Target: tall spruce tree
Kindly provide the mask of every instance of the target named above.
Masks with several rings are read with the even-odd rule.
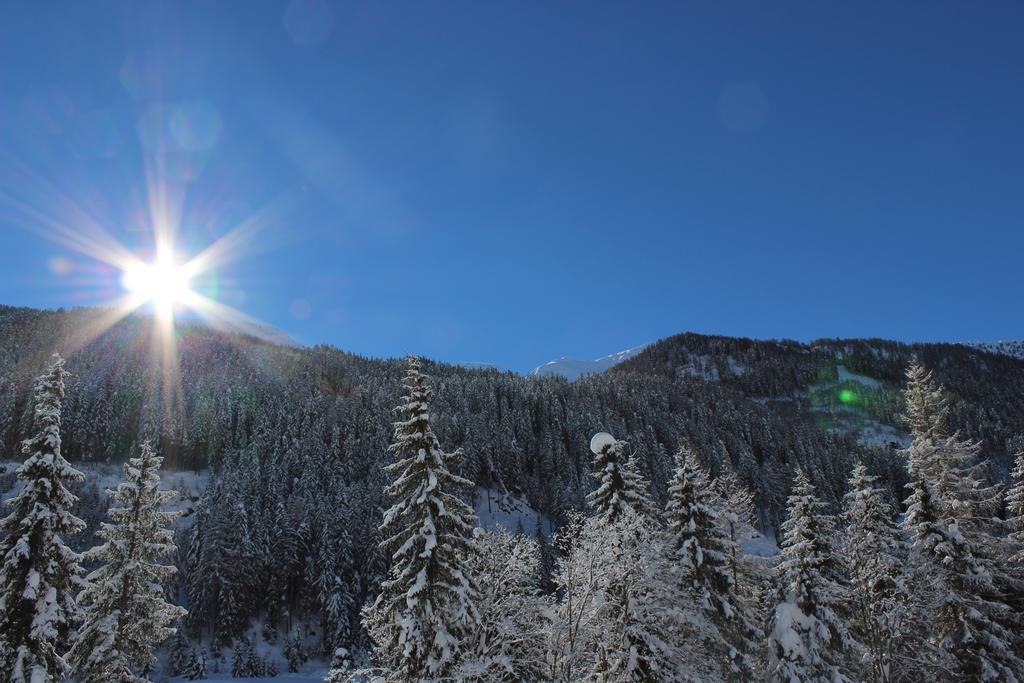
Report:
[[[630,462],[625,452],[626,443],[615,439],[609,434],[602,432],[595,435],[591,441],[591,450],[594,455],[592,463],[594,476],[598,481],[598,486],[585,498],[598,517],[608,523],[616,521],[627,509],[642,515],[651,515],[653,508],[648,492],[648,485],[635,464]]]
[[[443,452],[431,428],[429,406],[433,396],[419,359],[410,356],[404,384],[407,393],[398,409],[405,419],[395,423],[394,442],[389,449],[397,460],[384,469],[395,478],[384,491],[395,503],[385,514],[381,529],[386,536],[381,546],[392,553],[392,568],[375,603],[366,611],[364,622],[376,645],[376,658],[394,680],[412,681],[446,677],[459,661],[466,638],[475,638],[480,619],[476,604],[476,594],[466,560],[474,548],[470,536],[476,520],[472,509],[461,499],[472,489],[473,483],[451,472],[461,459],[461,451]]]
[[[845,497],[844,519],[847,523],[845,548],[850,568],[850,586],[854,636],[863,645],[866,678],[877,683],[902,680],[908,672],[906,666],[908,638],[904,636],[908,595],[903,567],[906,559],[906,548],[893,517],[891,506],[886,502],[882,489],[876,487],[877,477],[869,475],[864,463],[857,463],[849,481],[850,490]]]
[[[1006,495],[1007,519],[1010,532],[1009,539],[1014,545],[1015,553],[1011,558],[1012,562],[1024,564],[1024,451],[1016,455],[1015,466],[1011,474],[1014,483]]]
[[[26,484],[11,502],[11,513],[0,522],[0,554],[3,563],[0,569],[0,678],[13,683],[47,683],[61,680],[67,672],[67,665],[60,653],[61,643],[77,610],[73,594],[82,585],[80,556],[65,545],[61,536],[77,533],[84,529],[84,523],[70,512],[77,498],[67,489],[67,482],[83,481],[83,475],[61,456],[61,404],[64,397],[64,360],[56,353],[48,371],[36,381],[33,402],[33,436],[22,443],[23,462],[16,474]]]
[[[713,638],[712,647],[717,651],[725,672],[735,680],[750,680],[753,676],[753,667],[749,655],[753,647],[755,628],[738,596],[734,572],[730,566],[730,542],[725,527],[720,523],[715,490],[708,475],[691,449],[685,448],[675,455],[676,469],[668,489],[669,497],[666,512],[673,551],[681,561],[681,573],[688,589],[694,592],[700,604],[709,614],[717,632]]]
[[[906,418],[912,429],[913,441],[906,453],[911,482],[903,526],[912,540],[911,559],[916,631],[929,634],[918,660],[935,674],[947,680],[1016,681],[1024,679],[1024,657],[1021,652],[1024,618],[1013,604],[1013,595],[1020,592],[1020,583],[1007,572],[1000,554],[1004,545],[991,533],[991,518],[986,512],[995,506],[990,487],[985,487],[975,473],[978,446],[946,432],[948,400],[929,372],[915,362],[907,371]]]
[[[794,683],[849,680],[848,653],[854,643],[840,614],[845,597],[840,575],[837,553],[832,541],[833,523],[803,470],[798,468],[792,493],[787,500],[788,518],[783,524],[784,537],[781,546],[782,560],[777,569],[777,592],[769,636],[769,679]]]
[[[170,625],[188,612],[184,609],[170,604],[164,598],[162,582],[175,573],[176,567],[160,562],[177,550],[169,528],[178,514],[161,509],[176,497],[176,491],[160,491],[159,469],[163,459],[154,453],[149,442],[143,442],[137,455],[124,466],[124,480],[116,490],[108,492],[114,504],[108,512],[111,523],[103,523],[97,535],[105,541],[86,552],[83,558],[103,564],[86,577],[87,587],[77,596],[84,613],[84,622],[67,657],[80,683],[131,683],[142,680],[155,664],[154,647],[176,633]]]

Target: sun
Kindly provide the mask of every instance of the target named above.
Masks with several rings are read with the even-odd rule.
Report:
[[[125,270],[122,277],[122,284],[132,297],[137,307],[152,302],[158,314],[162,317],[172,317],[176,306],[187,304],[194,295],[189,284],[193,274],[187,265],[181,265],[175,260],[173,252],[165,251],[159,252],[155,262],[134,264]]]

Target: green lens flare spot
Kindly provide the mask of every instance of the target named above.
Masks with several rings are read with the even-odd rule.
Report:
[[[842,403],[847,404],[854,402],[856,399],[856,395],[852,390],[848,389],[844,389],[839,392],[839,398]]]

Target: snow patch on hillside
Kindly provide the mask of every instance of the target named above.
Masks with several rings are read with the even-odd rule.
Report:
[[[696,379],[700,379],[708,382],[720,380],[718,369],[713,363],[711,356],[707,355],[690,355],[686,364],[678,368],[677,374]]]
[[[745,555],[766,558],[774,557],[779,554],[779,548],[774,537],[770,535],[762,535],[760,534],[752,538],[740,540],[741,549]]]
[[[500,367],[496,363],[482,362],[472,362],[465,362],[457,363],[458,366],[466,369],[477,370],[500,370]]]
[[[882,388],[881,382],[873,378],[863,375],[855,373],[849,370],[843,365],[836,365],[839,383],[850,381],[858,383],[874,389],[878,389]]]
[[[209,470],[193,471],[169,471],[161,470],[159,474],[161,479],[160,488],[167,491],[172,490],[178,492],[178,496],[163,508],[168,511],[175,511],[182,514],[178,519],[187,524],[202,492],[206,489],[209,479]],[[124,479],[122,465],[106,463],[93,463],[71,462],[72,466],[82,472],[85,477],[84,486],[95,486],[102,492],[115,489]],[[13,479],[11,487],[6,491],[0,491],[0,496],[4,501],[17,495],[25,485],[24,479]],[[12,474],[23,463],[16,461],[0,462],[0,472]]]
[[[553,532],[551,520],[541,515],[524,500],[507,493],[483,487],[476,487],[474,495],[474,508],[481,527],[493,528],[499,525],[511,532],[521,531],[531,537],[536,533],[538,518],[541,518],[543,536],[548,540]]]
[[[1009,356],[1020,360],[1024,360],[1024,341],[999,341],[995,342],[971,342],[965,343],[965,345],[974,348],[992,353]]]
[[[862,446],[878,448],[890,448],[894,445],[898,448],[906,448],[910,446],[912,440],[909,434],[901,432],[892,426],[873,421],[864,425],[856,436],[857,440]]]
[[[208,683],[237,683],[241,680],[250,683],[324,683],[329,670],[325,668],[316,668],[307,672],[293,673],[280,673],[277,677],[235,678],[226,673],[210,674],[204,680]],[[190,679],[184,677],[174,677],[169,680],[176,682],[186,682]]]
[[[560,375],[570,381],[574,381],[583,376],[594,374],[599,374],[619,363],[640,353],[647,345],[642,345],[613,354],[592,360],[586,360],[563,357],[548,362],[534,369],[529,375],[534,376]]]

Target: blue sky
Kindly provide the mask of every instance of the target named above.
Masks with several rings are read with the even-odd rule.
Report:
[[[450,361],[488,361],[523,371],[555,356],[595,357],[682,331],[763,337],[876,336],[906,340],[1024,339],[1024,316],[1020,315],[1024,158],[1024,7],[1018,3],[670,3],[526,2],[291,2],[150,3],[7,3],[0,17],[0,303],[50,307],[102,302],[117,293],[120,275],[48,237],[47,222],[73,227],[83,213],[140,255],[152,249],[146,206],[159,185],[175,207],[179,252],[194,252],[248,220],[254,226],[204,284],[207,293],[308,343],[323,342],[375,357],[415,352]]]

